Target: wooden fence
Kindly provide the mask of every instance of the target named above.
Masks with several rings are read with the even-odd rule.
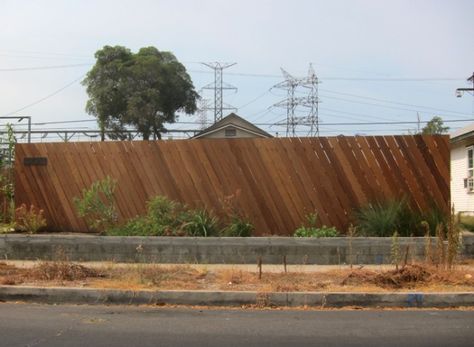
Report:
[[[240,195],[235,202],[240,211],[254,223],[257,234],[290,234],[303,223],[306,213],[317,211],[322,224],[346,230],[356,208],[378,200],[397,199],[405,196],[414,208],[422,210],[434,202],[441,209],[449,212],[449,145],[447,136],[417,136],[382,136],[254,139],[231,139],[117,142],[18,144],[16,148],[16,204],[33,204],[43,209],[51,230],[86,231],[87,227],[75,212],[73,197],[80,195],[82,189],[109,175],[118,181],[116,199],[120,216],[122,220],[144,213],[147,200],[156,195],[164,195],[195,207],[205,207],[218,212],[222,207],[222,198],[239,191]]]

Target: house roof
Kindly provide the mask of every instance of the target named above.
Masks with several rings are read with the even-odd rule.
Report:
[[[234,113],[230,113],[230,114],[220,120],[209,127],[196,134],[193,138],[199,138],[211,133],[215,132],[230,126],[252,133],[259,137],[271,138],[273,136],[241,117]]]
[[[472,123],[468,125],[451,133],[450,135],[450,139],[451,143],[461,141],[470,137],[474,136],[474,123]]]

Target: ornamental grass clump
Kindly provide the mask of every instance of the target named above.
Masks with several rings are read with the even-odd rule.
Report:
[[[403,208],[403,201],[391,201],[383,203],[378,202],[376,203],[370,204],[360,209],[356,214],[358,230],[363,236],[373,236],[388,237],[392,235],[394,231],[399,229],[399,217]]]

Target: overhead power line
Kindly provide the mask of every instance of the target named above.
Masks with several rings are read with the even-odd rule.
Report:
[[[92,63],[82,63],[80,64],[73,64],[63,65],[43,66],[29,67],[9,68],[0,68],[0,72],[6,72],[25,71],[48,70],[55,69],[71,68],[76,67],[90,66],[94,64]]]
[[[358,98],[377,101],[380,102],[393,104],[398,105],[413,107],[422,108],[440,112],[444,112],[456,114],[467,115],[467,114],[460,112],[452,111],[444,109],[436,108],[433,107],[414,104],[404,103],[390,100],[358,95],[349,93],[340,92],[324,89],[319,89],[322,91],[334,94],[343,95]]]
[[[377,107],[392,109],[399,110],[415,112],[419,112],[419,110],[415,109],[411,109],[393,106],[385,105],[378,104],[348,99],[325,95],[323,98],[338,100],[347,102],[374,106]],[[449,111],[449,113],[455,113],[460,115],[464,115],[467,117],[471,117],[473,116],[465,113]],[[441,114],[439,115],[443,115],[445,114]]]
[[[348,126],[363,125],[389,125],[412,124],[416,124],[420,123],[425,124],[431,121],[429,119],[424,121],[404,121],[366,122],[340,122],[326,123],[322,123],[323,126],[335,126],[344,125]],[[75,123],[92,122],[97,120],[93,119],[85,119],[83,120],[55,121],[51,122],[42,122],[32,123],[32,125],[62,124]],[[181,125],[200,125],[201,123],[197,121],[177,121],[179,122],[169,123],[167,124],[174,125],[174,124]],[[453,123],[474,121],[474,118],[470,119],[453,119],[442,121],[445,123]],[[276,123],[266,122],[256,122],[255,125],[276,125]],[[22,126],[19,124],[15,126]],[[212,124],[208,122],[207,124]]]
[[[28,108],[38,104],[56,95],[74,84],[83,78],[86,75],[81,75],[81,76],[75,79],[57,90],[50,94],[42,98],[24,106],[20,108],[10,112],[5,115],[11,115],[20,112]]]
[[[464,79],[460,77],[378,77],[350,77],[328,76],[320,77],[321,80],[348,81],[357,81],[380,82],[408,82],[447,81],[461,81]],[[227,75],[247,77],[266,78],[278,79],[282,76],[274,74],[248,73],[240,72],[228,72]],[[197,73],[203,73],[208,74],[213,72],[202,70],[188,70],[188,72]]]

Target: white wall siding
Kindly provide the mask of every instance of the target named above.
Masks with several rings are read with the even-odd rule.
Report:
[[[474,212],[474,193],[468,193],[466,188],[464,188],[464,180],[467,176],[467,156],[466,143],[464,142],[451,145],[451,180],[450,184],[451,194],[451,202],[454,204],[456,212]]]

